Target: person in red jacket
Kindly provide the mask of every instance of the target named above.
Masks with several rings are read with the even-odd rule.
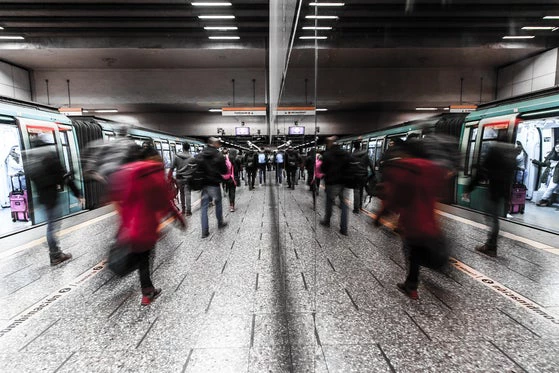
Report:
[[[419,270],[421,265],[436,269],[443,266],[448,260],[448,254],[434,209],[443,184],[445,169],[435,162],[421,157],[418,143],[403,144],[400,157],[386,162],[383,173],[383,198],[386,208],[399,214],[398,226],[403,240],[404,251],[409,261],[409,265],[407,277],[404,283],[399,283],[398,288],[412,299],[418,299]]]
[[[129,263],[135,263],[139,271],[142,294],[141,305],[148,305],[161,294],[161,289],[154,287],[150,276],[150,260],[151,254],[159,237],[158,227],[162,218],[171,212],[183,228],[187,227],[185,221],[172,202],[172,194],[170,186],[165,179],[164,168],[163,164],[152,157],[148,154],[144,154],[144,159],[126,164],[111,176],[111,194],[120,216],[120,224],[117,235],[117,244],[126,246],[129,251]]]

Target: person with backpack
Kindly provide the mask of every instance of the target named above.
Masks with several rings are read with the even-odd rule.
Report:
[[[267,168],[266,170],[267,164],[267,157],[265,152],[259,152],[257,156],[258,158],[258,168],[259,180],[259,184],[262,185],[266,183],[266,174]]]
[[[59,264],[72,258],[72,254],[62,252],[59,243],[57,236],[59,232],[61,223],[59,219],[62,215],[61,210],[59,190],[65,185],[69,187],[73,194],[80,200],[80,204],[83,206],[85,202],[81,192],[75,184],[70,174],[64,168],[56,150],[53,138],[45,133],[32,140],[30,150],[26,151],[25,164],[26,174],[34,184],[35,191],[38,195],[38,201],[45,207],[47,219],[46,238],[49,249],[50,265],[54,266]]]
[[[231,153],[228,149],[224,149],[222,153],[224,154],[227,170],[227,174],[222,175],[224,182],[225,190],[228,196],[230,204],[230,212],[235,212],[235,198],[237,182],[235,176],[235,168],[234,164],[236,156],[236,150],[231,148]]]
[[[336,198],[339,198],[341,207],[340,234],[348,236],[348,207],[345,202],[344,190],[345,186],[344,172],[347,168],[349,163],[349,154],[345,151],[336,143],[337,137],[333,136],[326,139],[326,149],[321,166],[321,172],[325,174],[326,196],[326,205],[324,219],[320,221],[321,226],[329,227],[333,208]]]
[[[469,200],[471,191],[483,181],[488,181],[488,188],[489,194],[486,203],[486,207],[489,214],[487,218],[487,223],[490,227],[487,239],[485,244],[475,248],[475,250],[483,254],[493,257],[497,257],[497,244],[499,233],[499,206],[503,205],[508,206],[508,201],[510,197],[510,191],[514,176],[514,172],[516,168],[516,158],[517,152],[513,145],[505,142],[497,142],[491,145],[485,156],[482,160],[479,168],[475,174],[462,197],[463,200]]]
[[[281,185],[282,183],[282,178],[284,167],[284,158],[285,154],[282,150],[278,150],[275,154],[273,163],[274,162],[276,173],[276,184]]]
[[[245,166],[247,173],[248,182],[249,190],[253,190],[255,186],[255,181],[256,177],[257,167],[258,158],[256,152],[252,150],[249,150],[245,156]]]
[[[367,149],[361,150],[361,146],[359,142],[355,142],[353,153],[351,154],[349,171],[351,181],[349,186],[353,188],[353,213],[358,214],[363,205],[363,192],[370,174],[374,175],[374,165],[368,155]]]
[[[173,172],[176,168],[176,179],[180,198],[181,208],[181,213],[186,216],[192,216],[191,203],[191,191],[187,180],[192,176],[192,168],[189,168],[189,164],[195,159],[190,152],[190,146],[186,141],[182,145],[182,152],[177,153],[173,160],[167,179],[172,180]]]
[[[225,158],[218,150],[221,145],[220,140],[214,137],[210,137],[208,141],[208,145],[197,157],[197,169],[196,173],[202,174],[201,181],[202,186],[201,189],[201,216],[202,238],[209,237],[209,232],[208,211],[210,200],[213,200],[215,204],[215,213],[219,229],[224,228],[228,224],[223,220],[222,203],[222,197],[220,185],[223,179],[222,175],[227,173],[227,168]]]
[[[300,162],[300,158],[297,152],[290,146],[285,153],[286,157],[285,167],[287,175],[288,189],[295,189],[297,170]]]

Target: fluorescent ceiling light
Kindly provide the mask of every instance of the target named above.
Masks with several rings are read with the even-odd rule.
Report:
[[[5,40],[22,40],[25,38],[22,36],[0,36],[0,39]]]
[[[435,107],[416,107],[416,109],[414,110],[421,111],[436,111],[439,109]]]
[[[4,28],[0,26],[0,30],[3,30]]]
[[[204,29],[207,30],[228,31],[231,30],[238,30],[238,27],[234,26],[205,26]]]
[[[308,4],[311,6],[315,6],[334,7],[338,7],[346,5],[344,4],[346,3],[334,2],[322,3],[316,2],[312,2]]]
[[[301,29],[305,30],[332,30],[332,27],[328,26],[306,26]]]
[[[238,36],[209,36],[209,39],[216,40],[236,40],[241,38]]]
[[[535,38],[535,36],[531,36],[527,35],[525,36],[504,36],[503,39],[530,39]]]
[[[556,28],[557,27],[549,26],[526,26],[521,28],[524,30],[552,30]]]
[[[210,112],[222,112],[222,109],[209,109]]]
[[[93,112],[98,113],[115,113],[119,111],[116,109],[95,109],[97,110],[92,110]]]
[[[194,6],[230,6],[233,4],[230,2],[192,2],[191,4]]]
[[[318,16],[312,15],[308,15],[304,17],[307,19],[337,19],[340,17],[336,16],[324,16],[326,15]]]
[[[322,40],[327,39],[327,36],[300,36],[299,39],[317,39]]]
[[[236,17],[233,15],[202,15],[197,17],[200,19],[233,19]]]
[[[542,18],[544,19],[559,19],[559,16],[546,16],[544,17]]]
[[[319,111],[328,111],[328,109],[326,108],[317,108],[314,110]]]

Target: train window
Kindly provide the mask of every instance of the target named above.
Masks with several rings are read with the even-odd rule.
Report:
[[[470,175],[472,170],[473,162],[473,155],[475,147],[476,137],[477,139],[478,127],[467,127],[465,131],[469,131],[465,162],[466,166],[464,170],[464,175]]]
[[[160,141],[154,141],[154,145],[156,150],[160,151],[162,150],[162,146]]]
[[[375,159],[376,144],[376,140],[375,139],[371,139],[368,144],[368,150],[369,158],[374,161]]]
[[[71,162],[72,161],[71,156],[67,131],[62,131],[64,132],[60,132],[61,138],[61,143],[63,151],[64,162],[66,172],[70,172],[72,171]]]
[[[384,139],[378,139],[376,143],[375,160],[375,165],[378,165],[378,163],[383,153]]]
[[[483,163],[491,146],[497,142],[501,142],[506,141],[507,134],[508,128],[508,124],[497,124],[495,125],[487,125],[483,127],[483,130],[478,165]]]
[[[164,168],[168,169],[169,168],[171,167],[171,162],[172,160],[170,151],[170,147],[168,143],[163,143],[162,146],[162,156],[164,164]]]

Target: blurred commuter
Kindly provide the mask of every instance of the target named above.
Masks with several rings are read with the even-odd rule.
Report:
[[[286,157],[285,166],[287,177],[288,188],[295,189],[296,179],[297,175],[297,171],[300,163],[300,158],[298,153],[291,147],[289,147],[285,154]]]
[[[176,168],[176,178],[180,199],[181,207],[181,211],[184,216],[192,216],[191,203],[191,191],[187,182],[189,166],[188,165],[195,159],[190,152],[190,145],[185,142],[182,145],[182,152],[177,153],[171,165],[168,175],[170,181]]]
[[[417,150],[418,144],[407,144],[400,145],[400,156],[386,161],[384,166],[382,195],[386,208],[399,214],[398,226],[403,240],[403,248],[409,264],[407,276],[405,282],[397,284],[398,289],[413,299],[418,299],[417,289],[418,287],[420,266],[425,266],[436,269],[442,267],[448,260],[448,252],[434,211],[435,203],[443,185],[445,170],[431,160],[420,158]]]
[[[283,169],[284,171],[285,153],[281,150],[279,150],[275,153],[274,158],[274,165],[276,172],[276,184],[281,185],[282,183]]]
[[[345,190],[344,181],[344,171],[347,167],[349,162],[349,154],[345,151],[336,143],[337,137],[333,136],[326,139],[326,149],[321,166],[321,171],[325,174],[326,196],[326,203],[324,220],[319,221],[321,225],[329,227],[332,214],[332,210],[337,196],[339,198],[341,209],[340,233],[344,235],[348,235],[348,207],[345,202],[344,190]]]
[[[374,165],[369,157],[367,149],[362,150],[360,142],[355,142],[353,152],[351,156],[353,160],[357,161],[358,165],[355,169],[355,175],[353,175],[354,180],[353,197],[353,213],[358,213],[362,207],[364,190],[366,184],[369,177],[374,177]]]
[[[47,225],[46,237],[49,249],[50,263],[52,267],[72,258],[72,254],[62,252],[57,238],[60,228],[62,212],[59,198],[59,192],[64,189],[64,185],[68,186],[74,195],[78,198],[83,207],[84,201],[82,195],[72,179],[72,175],[65,170],[57,153],[53,139],[40,135],[35,139],[31,143],[32,148],[26,152],[26,165],[27,175],[34,183],[38,197],[39,203],[46,207]]]
[[[382,155],[379,160],[379,170],[381,178],[381,182],[383,179],[383,172],[384,166],[386,162],[400,157],[400,152],[404,142],[401,138],[392,138],[388,140],[387,147],[385,151]],[[381,197],[381,209],[377,213],[375,218],[373,222],[375,226],[379,226],[381,218],[388,214],[389,210],[386,208],[384,200]],[[382,182],[377,184],[377,188],[376,193],[382,195],[382,190],[383,186]]]
[[[266,152],[259,152],[257,155],[258,162],[258,166],[259,184],[262,185],[266,183],[266,169],[267,157],[265,153]]]
[[[247,173],[248,182],[249,190],[253,190],[255,186],[255,182],[257,169],[257,163],[258,161],[256,152],[252,150],[249,150],[245,156],[245,166]]]
[[[497,244],[499,232],[499,219],[500,213],[499,208],[504,206],[508,207],[508,202],[510,198],[511,187],[516,167],[516,155],[518,153],[511,143],[497,142],[491,146],[467,189],[462,197],[465,201],[470,199],[469,195],[480,182],[487,180],[489,184],[488,189],[489,194],[486,203],[486,209],[489,214],[487,223],[490,227],[487,239],[485,244],[480,246],[476,247],[476,251],[495,258],[497,254]]]
[[[120,250],[126,251],[126,264],[129,270],[138,269],[142,291],[141,305],[148,305],[161,294],[161,289],[153,286],[150,274],[150,262],[152,258],[152,253],[159,236],[158,229],[161,219],[170,213],[175,217],[182,226],[187,227],[184,219],[176,209],[172,201],[173,197],[168,183],[165,178],[164,166],[160,156],[154,148],[147,147],[142,150],[142,159],[128,163],[112,175],[110,179],[112,200],[116,203],[120,218],[120,224],[117,236],[117,245]]]
[[[231,149],[231,154],[228,149],[224,149],[223,152],[225,159],[227,169],[226,173],[222,175],[224,182],[225,190],[228,195],[230,206],[230,212],[235,212],[235,200],[236,188],[237,182],[235,178],[235,170],[234,161],[236,157],[233,151],[235,149]],[[230,160],[233,159],[233,161]]]
[[[537,206],[551,206],[552,202],[552,196],[554,192],[557,188],[559,184],[559,169],[558,165],[559,161],[559,142],[557,142],[554,147],[552,151],[546,156],[543,162],[536,160],[532,160],[532,163],[541,167],[547,167],[542,175],[541,179],[543,184],[547,185],[547,186],[541,200],[537,204]]]
[[[219,139],[211,136],[208,141],[208,145],[199,155],[199,161],[204,173],[203,187],[201,193],[202,204],[201,211],[202,239],[209,236],[208,208],[211,199],[215,204],[215,213],[218,225],[218,228],[223,228],[228,224],[223,220],[222,205],[222,197],[220,185],[222,180],[222,175],[227,173],[227,168],[224,156],[218,150],[221,145]]]

